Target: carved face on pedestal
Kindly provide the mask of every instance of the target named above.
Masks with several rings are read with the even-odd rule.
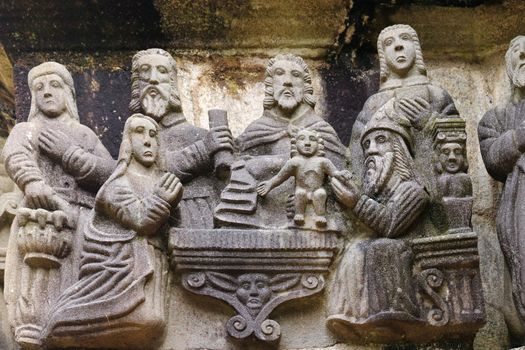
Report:
[[[303,100],[304,88],[304,73],[302,67],[295,62],[287,60],[277,60],[272,67],[273,71],[273,96],[279,107],[287,112],[293,112]]]
[[[378,193],[383,187],[392,173],[394,157],[394,150],[392,140],[393,135],[391,131],[384,129],[376,129],[365,136],[362,142],[362,145],[365,156],[365,168],[363,185],[365,193],[370,195]]]
[[[413,39],[409,32],[403,28],[395,28],[387,32],[382,43],[388,68],[393,72],[394,72],[401,76],[405,76],[411,69],[414,66],[416,57],[416,51]]]
[[[443,171],[444,171],[450,174],[455,174],[463,170],[465,166],[465,158],[464,147],[460,144],[451,142],[441,145],[439,155],[439,161],[441,164]]]
[[[302,155],[306,157],[311,157],[317,153],[319,146],[319,141],[316,133],[310,130],[302,130],[297,133],[296,139],[296,145],[298,152]]]
[[[507,65],[507,71],[511,80],[512,84],[517,87],[525,87],[525,36],[519,36],[511,41],[511,43],[506,55]]]
[[[66,102],[66,95],[65,84],[61,77],[56,74],[48,74],[35,78],[31,87],[34,93],[37,108],[47,116],[52,118],[57,117],[64,113],[67,109]]]
[[[269,284],[269,278],[262,274],[244,274],[238,277],[238,288],[236,291],[237,298],[253,313],[258,313],[263,306],[268,302],[272,294]]]
[[[158,149],[159,147],[157,139],[157,130],[156,126],[146,119],[136,118],[130,124],[131,134],[130,132],[132,150],[134,159],[138,161],[142,165],[146,167],[152,166],[155,162],[158,156]]]

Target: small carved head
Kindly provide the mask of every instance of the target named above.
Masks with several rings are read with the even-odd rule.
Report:
[[[313,90],[310,72],[308,66],[301,57],[291,54],[280,54],[269,60],[266,70],[264,109],[271,109],[276,105],[287,114],[291,114],[301,103],[305,103],[312,107],[316,106],[313,96]]]
[[[384,28],[381,32],[378,37],[377,45],[380,64],[380,82],[383,83],[387,81],[392,71],[402,77],[407,76],[415,67],[418,74],[426,76],[426,66],[425,66],[419,40],[416,32],[411,26],[402,24],[397,24]]]
[[[441,174],[445,172],[449,174],[455,174],[460,172],[464,172],[466,173],[468,169],[468,165],[466,157],[466,151],[464,143],[456,142],[445,142],[438,145],[438,158],[436,163],[436,171]]]
[[[307,129],[302,129],[293,134],[291,141],[291,158],[299,154],[306,157],[319,156],[325,156],[324,145],[324,140],[317,131],[311,129],[305,128]]]
[[[236,291],[237,298],[250,309],[258,312],[269,300],[273,293],[270,287],[270,279],[265,274],[244,274],[237,277],[238,287]]]
[[[141,114],[135,114],[127,119],[124,127],[123,138],[119,154],[119,163],[122,162],[129,164],[133,159],[145,167],[150,167],[154,164],[159,162],[159,151],[158,128],[156,121],[149,117]]]
[[[505,56],[506,66],[506,71],[511,83],[513,87],[525,87],[525,36],[518,36],[511,40],[510,44]]]
[[[135,113],[143,113],[157,120],[161,120],[164,115],[170,111],[181,111],[181,105],[177,84],[177,76],[176,63],[172,56],[166,51],[161,49],[148,49],[136,53],[132,60],[132,89],[130,106],[130,110]]]
[[[261,310],[271,299],[275,293],[283,292],[292,288],[299,284],[301,278],[300,274],[280,274],[271,278],[264,274],[258,273],[248,273],[240,275],[236,277],[227,274],[215,272],[206,272],[206,278],[212,287],[235,296],[240,303],[246,306],[248,312],[255,318]]]
[[[42,114],[49,118],[54,118],[62,115],[67,112],[68,115],[75,120],[79,120],[75,97],[75,91],[72,76],[65,66],[55,62],[46,62],[31,69],[28,75],[28,83],[31,93],[31,107],[28,119],[29,122],[38,114]]]

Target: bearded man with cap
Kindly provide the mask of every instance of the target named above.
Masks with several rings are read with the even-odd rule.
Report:
[[[391,340],[403,339],[404,326],[418,321],[419,317],[415,291],[413,287],[411,274],[412,252],[407,242],[400,237],[410,237],[420,231],[421,215],[429,200],[428,194],[414,170],[414,163],[410,152],[412,141],[410,130],[410,121],[395,110],[393,98],[377,111],[364,129],[361,139],[361,146],[365,156],[363,180],[363,189],[361,194],[348,175],[345,182],[332,177],[331,184],[336,198],[354,214],[369,230],[348,245],[335,275],[329,305],[330,315],[327,324],[330,329],[344,337],[352,338],[375,327],[381,328],[381,334]],[[396,328],[389,332],[388,327],[383,324],[384,320],[395,320]]]
[[[432,139],[429,135],[429,127],[436,118],[457,118],[459,115],[453,100],[448,92],[435,84],[428,77],[420,43],[417,33],[411,26],[403,24],[396,24],[383,29],[378,37],[377,46],[380,69],[379,91],[367,99],[352,128],[350,144],[350,154],[351,170],[359,176],[364,163],[364,153],[359,144],[367,124],[381,107],[394,97],[396,101],[396,108],[410,123],[414,131],[412,152],[416,168],[427,189],[435,196],[436,192],[434,181],[433,165],[429,156],[433,151]]]
[[[81,228],[94,204],[95,194],[112,172],[116,163],[93,131],[80,123],[76,103],[73,79],[67,68],[57,62],[47,62],[31,69],[28,75],[28,83],[31,93],[31,107],[27,122],[18,123],[11,132],[3,149],[2,156],[5,163],[7,173],[23,192],[24,196],[21,206],[33,209],[41,208],[49,211],[62,210],[67,213],[69,218],[76,221],[72,238],[73,251],[80,245],[83,235]],[[24,262],[16,246],[16,239],[10,239],[6,267],[6,284],[10,286],[6,291],[9,315],[12,325],[17,301],[20,291],[21,277],[16,267]],[[77,278],[71,259],[64,259],[62,266],[63,277],[60,285],[54,286],[56,291],[62,290]],[[18,232],[18,225],[16,220],[11,229],[11,238]]]

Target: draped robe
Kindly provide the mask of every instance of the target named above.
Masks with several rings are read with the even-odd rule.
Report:
[[[96,208],[85,230],[85,242],[82,250],[79,280],[64,292],[51,311],[46,331],[51,337],[59,337],[61,346],[99,346],[124,349],[150,347],[161,339],[164,332],[165,322],[165,308],[168,268],[161,235],[165,228],[163,227],[170,215],[171,205],[152,192],[156,181],[147,181],[125,174],[108,180],[97,196]],[[154,178],[161,179],[161,173]]]
[[[500,244],[510,272],[512,284],[512,291],[514,302],[523,322],[525,321],[525,271],[524,267],[525,261],[525,156],[518,148],[515,130],[525,119],[525,99],[517,103],[509,103],[505,106],[500,106],[487,112],[480,121],[478,131],[481,152],[485,166],[490,175],[497,180],[504,183],[503,192],[497,216],[497,232]]]

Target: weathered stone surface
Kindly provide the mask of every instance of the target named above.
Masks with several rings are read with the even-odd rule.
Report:
[[[182,196],[182,185],[175,175],[163,171],[161,167],[159,125],[152,119],[140,114],[133,114],[126,122],[117,167],[97,194],[95,210],[85,228],[78,280],[62,293],[49,312],[41,336],[47,346],[136,349],[156,347],[162,342],[166,320],[165,304],[168,297],[167,261],[162,244],[162,230],[170,215],[171,209],[177,205]]]
[[[235,52],[242,50],[269,55],[285,50],[294,49],[302,55],[311,56],[322,55],[331,46],[346,15],[348,2],[339,0],[316,2],[276,1],[265,2],[248,0],[231,0],[214,3],[204,0],[188,2],[176,0],[156,0],[155,4],[161,14],[163,27],[170,34],[173,47],[185,47],[227,50]],[[313,23],[309,18],[317,18]]]
[[[365,49],[376,39],[367,30],[377,33],[383,27],[382,22],[395,18],[397,22],[409,22],[418,30],[422,40],[432,81],[441,86],[453,96],[457,109],[466,120],[467,150],[470,172],[477,175],[472,178],[474,195],[473,226],[479,237],[480,265],[482,271],[488,323],[476,340],[476,346],[481,349],[506,349],[507,330],[502,318],[508,300],[504,288],[505,267],[495,232],[494,218],[499,195],[497,184],[487,175],[477,149],[477,123],[485,111],[506,99],[507,89],[501,49],[519,30],[519,2],[506,1],[475,8],[467,7],[447,8],[452,1],[428,1],[404,8],[389,19],[382,19],[380,14],[370,17],[364,31],[357,24],[355,36],[349,35],[353,42],[364,42],[364,49],[352,52],[358,55],[345,63],[356,68],[354,73],[338,70],[320,60],[309,60],[315,90],[319,100],[316,111],[332,124],[345,144],[349,137],[351,126],[365,99],[378,88],[377,69],[368,70],[367,61],[374,61],[373,54]],[[239,135],[247,125],[262,114],[264,61],[256,57],[242,57],[249,50],[237,52],[241,57],[210,57],[177,55],[182,103],[187,118],[191,123],[201,127],[208,127],[208,108],[217,107],[227,110],[230,127],[234,135]],[[100,125],[110,125],[103,142],[116,155],[129,99],[129,51],[118,64],[106,63],[94,66],[87,62],[82,66],[94,68],[81,71],[82,64],[71,70],[82,72],[74,75],[79,95],[79,108],[84,122],[83,113],[94,106],[101,106],[93,121],[100,115],[105,119]],[[192,323],[172,317],[169,321],[168,337],[163,347],[176,349],[191,346],[195,348],[237,348],[228,339],[225,329],[221,328],[231,315],[231,309],[224,308],[219,301],[211,307],[200,305],[200,298],[186,293],[179,285],[174,287],[170,309],[189,316]],[[281,348],[305,348],[333,345],[336,341],[326,329],[314,326],[324,322],[316,315],[325,313],[323,302],[317,302],[306,312],[300,308],[283,311],[279,308],[275,318],[282,326]],[[99,75],[101,71],[114,72],[124,84],[108,92],[109,81]],[[90,87],[99,85],[98,100],[81,104],[82,94],[78,81],[85,87],[86,94],[91,94]],[[62,62],[69,62],[69,54],[56,53]],[[23,32],[19,42],[31,46],[31,41],[23,39],[29,32]],[[413,14],[433,20],[420,24]],[[25,75],[20,73],[18,88],[24,85]],[[99,77],[93,85],[87,81],[90,75]],[[484,30],[493,23],[498,24],[498,30]],[[429,344],[425,348],[447,348],[438,344]],[[398,6],[389,1],[385,6],[395,10]],[[115,109],[122,120],[112,118]],[[338,345],[334,348],[354,348],[354,346]],[[199,310],[200,320],[195,316],[195,309]],[[478,6],[475,0],[466,6]],[[108,52],[108,56],[117,57],[116,53]],[[208,331],[211,323],[216,331]],[[441,26],[449,21],[455,25]],[[297,324],[306,325],[299,331]],[[113,67],[118,67],[121,71],[113,71]],[[437,4],[441,7],[433,7],[428,4]],[[85,75],[87,84],[81,82]],[[28,106],[27,101],[18,106]],[[482,23],[482,30],[475,29]],[[55,53],[48,53],[49,60]],[[96,134],[102,134],[100,126]],[[25,67],[44,61],[40,60]]]
[[[244,340],[253,335],[257,339],[270,343],[279,342],[281,335],[281,328],[279,323],[269,318],[274,309],[282,303],[316,294],[324,288],[324,274],[328,272],[338,246],[338,239],[336,234],[324,232],[320,233],[294,230],[286,231],[250,230],[214,230],[206,231],[192,230],[186,231],[172,230],[170,234],[170,247],[174,268],[183,272],[182,281],[184,288],[193,293],[223,300],[236,310],[238,314],[228,320],[226,327],[229,335],[234,338]]]
[[[477,254],[477,236],[471,232],[470,217],[472,212],[471,183],[464,164],[458,164],[454,154],[443,161],[440,157],[444,147],[450,145],[459,147],[459,155],[465,156],[466,133],[464,120],[459,117],[453,102],[447,92],[429,83],[417,34],[409,25],[394,25],[383,30],[378,37],[381,88],[379,92],[368,99],[354,126],[350,146],[350,170],[362,175],[362,189],[350,178],[342,180],[332,177],[331,184],[337,199],[346,207],[369,229],[365,237],[351,238],[343,255],[331,290],[330,313],[326,325],[342,339],[358,342],[425,342],[434,341],[445,334],[465,333],[472,338],[484,321],[484,310]],[[429,169],[444,165],[447,175],[445,179]],[[445,218],[445,224],[437,225],[432,215],[438,216],[440,208]],[[426,237],[414,241],[413,252],[406,242],[406,237]],[[440,233],[462,232],[456,236],[436,236]],[[439,270],[444,266],[458,270],[449,273]],[[432,262],[422,264],[421,249],[425,251],[423,255]],[[428,242],[430,247],[421,248],[418,242]],[[463,249],[462,241],[468,242],[468,249]],[[432,259],[433,250],[438,250],[436,259]],[[438,153],[433,157],[428,157],[434,149]],[[436,306],[428,308],[428,300]],[[467,309],[458,311],[458,304]],[[463,318],[463,312],[471,317]],[[441,201],[444,208],[437,207]],[[447,244],[448,239],[455,243]]]
[[[522,292],[523,278],[521,272],[521,261],[525,258],[520,249],[522,240],[520,236],[522,190],[520,186],[520,159],[523,148],[523,133],[521,127],[523,116],[521,109],[523,93],[521,62],[525,56],[525,37],[519,36],[511,41],[505,57],[507,74],[511,84],[511,94],[510,99],[506,104],[490,110],[481,119],[478,129],[481,153],[486,167],[493,178],[504,183],[502,197],[497,219],[497,231],[502,250],[510,273],[512,294],[514,302],[514,306],[518,312],[518,319],[512,322],[510,318],[506,319],[515,336],[522,338],[523,330],[523,318],[525,317],[524,304]]]

